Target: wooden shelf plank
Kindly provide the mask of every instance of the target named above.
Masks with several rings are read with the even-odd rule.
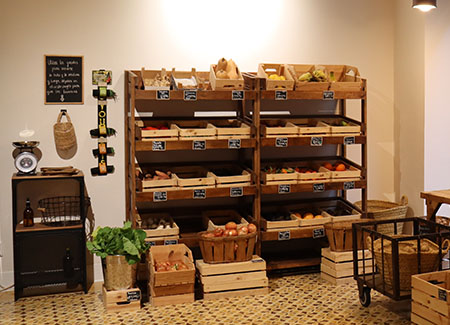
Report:
[[[167,191],[167,200],[193,199],[194,189],[181,189],[177,190]],[[230,197],[230,186],[225,188],[205,188],[206,192],[206,198],[217,197]],[[153,202],[153,192],[136,192],[136,202]],[[243,187],[243,196],[255,195],[256,193],[256,185]]]
[[[284,230],[278,229],[280,230],[272,231],[262,231],[261,233],[261,237],[262,241],[278,241],[279,239],[278,235],[280,231],[284,231],[289,230],[290,232],[290,239],[313,238],[313,234],[316,229],[324,229],[324,225],[318,225],[316,226],[297,227],[295,228],[288,228]]]
[[[192,150],[193,146],[193,140],[179,140],[177,141],[166,141],[166,151],[179,150]],[[206,150],[211,149],[228,149],[228,139],[218,139],[216,140],[206,140]],[[140,141],[136,140],[136,151],[152,151],[152,141]],[[241,139],[241,148],[254,148],[256,145],[256,139]]]
[[[317,266],[320,265],[321,261],[320,257],[313,257],[311,258],[296,259],[282,260],[278,260],[266,261],[267,263],[267,271],[294,268],[313,266]]]
[[[197,90],[197,100],[223,100],[232,101],[232,91],[230,90],[221,91],[217,90],[216,91],[210,90]],[[156,100],[156,90],[142,90],[136,89],[136,95],[135,100]],[[170,90],[170,100],[184,100],[184,90]],[[256,91],[251,91],[245,90],[244,96],[245,100],[252,100],[256,98]]]
[[[323,91],[314,91],[316,92],[310,91],[306,92],[298,91],[287,91],[287,100],[298,99],[298,100],[303,99],[310,99],[323,100]],[[366,99],[366,91],[334,91],[334,99]],[[275,90],[269,91],[265,90],[261,92],[261,99],[275,100]]]
[[[288,137],[288,146],[311,146],[311,136],[303,137]],[[352,136],[322,136],[323,140],[323,145],[334,144],[345,144],[344,139]],[[261,146],[266,147],[275,147],[276,138],[261,138]],[[354,135],[355,140],[355,144],[366,144],[366,135]],[[283,139],[283,136],[278,137]]]
[[[76,229],[82,229],[84,225],[80,224],[71,226],[48,226],[44,224],[40,223],[35,223],[33,227],[24,227],[23,224],[18,224],[16,227],[16,231],[17,233],[24,232],[45,231],[59,230]]]
[[[305,184],[290,184],[290,193],[305,192],[314,192],[314,183],[309,183]],[[325,182],[324,184],[325,186],[324,191],[335,190],[344,190],[344,184],[351,181],[342,181],[340,182]],[[261,194],[278,194],[278,185],[261,185]],[[354,181],[354,188],[357,189],[362,188],[366,188],[366,180],[360,180],[358,181]],[[319,180],[317,184],[321,183]]]
[[[36,173],[36,175],[17,175],[17,173],[14,173],[12,177],[13,180],[27,180],[48,179],[58,179],[77,178],[84,177],[84,175],[82,171],[80,171],[76,174],[72,175],[66,175],[62,174],[56,175],[44,175],[43,176],[41,172]]]

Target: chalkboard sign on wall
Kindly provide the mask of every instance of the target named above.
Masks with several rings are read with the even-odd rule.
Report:
[[[83,56],[67,56],[45,55],[45,104],[83,104]]]

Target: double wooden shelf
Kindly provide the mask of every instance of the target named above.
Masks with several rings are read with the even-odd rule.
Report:
[[[134,171],[139,163],[164,164],[168,162],[160,159],[174,159],[178,161],[192,161],[197,153],[202,152],[208,156],[215,155],[215,150],[231,155],[236,163],[246,162],[253,172],[252,186],[242,186],[242,197],[238,198],[239,206],[250,204],[253,217],[259,231],[256,253],[264,257],[261,244],[270,245],[275,242],[308,239],[312,240],[325,237],[324,225],[291,228],[291,229],[261,231],[261,204],[270,204],[269,198],[278,195],[279,199],[297,200],[297,196],[308,193],[313,196],[322,192],[334,191],[337,197],[346,198],[346,191],[352,189],[361,189],[362,216],[365,216],[367,197],[367,149],[366,124],[367,108],[365,79],[362,91],[303,91],[259,90],[262,81],[257,78],[252,82],[255,90],[241,90],[237,97],[235,90],[195,90],[195,100],[186,100],[184,90],[175,90],[165,91],[165,98],[156,90],[138,90],[139,79],[137,71],[125,71],[125,118],[126,200],[127,219],[132,221],[136,225],[135,214],[141,208],[161,211],[165,209],[182,209],[181,200],[190,200],[197,203],[200,211],[205,198],[233,198],[230,188],[204,188],[204,197],[195,197],[194,189],[180,188],[165,191],[162,197],[154,192],[140,192],[136,190],[136,177]],[[360,145],[361,152],[361,178],[346,180],[331,180],[291,184],[280,191],[280,185],[266,185],[261,182],[261,161],[262,151],[273,146],[278,153],[290,147],[309,147],[316,151],[328,145],[336,146],[336,158],[346,158],[347,145]],[[261,110],[270,110],[281,103],[292,101],[293,107],[312,100],[315,106],[323,104],[330,108],[330,100],[335,102],[336,111],[332,116],[347,117],[346,102],[349,98],[361,102],[360,134],[340,134],[288,136],[281,149],[277,137],[266,137],[261,134]],[[194,150],[194,140],[137,139],[135,125],[137,119],[167,121],[181,118],[188,120],[209,120],[208,117],[195,117],[194,111],[198,108],[204,112],[211,101],[211,111],[227,109],[234,113],[233,117],[223,117],[227,119],[236,119],[250,123],[251,135],[248,139],[240,138],[240,148],[233,148],[227,139],[205,139],[205,148],[201,150]],[[268,270],[309,266],[320,265],[320,259],[315,256],[296,257],[292,257],[268,259]],[[178,241],[189,246],[198,246],[198,237],[193,233],[181,233]],[[165,142],[163,151],[153,144],[154,140]],[[294,116],[311,117],[301,110]],[[279,115],[274,119],[289,119],[290,116]],[[280,236],[280,232],[289,230],[289,236]],[[320,147],[312,143],[320,137]],[[299,148],[298,153],[304,152]],[[187,204],[192,207],[195,203]]]

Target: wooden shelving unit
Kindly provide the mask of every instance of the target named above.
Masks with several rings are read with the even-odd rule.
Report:
[[[244,100],[233,100],[233,91],[198,90],[196,101],[185,101],[183,90],[170,90],[170,100],[157,100],[157,91],[137,89],[140,82],[140,71],[125,71],[125,116],[126,203],[127,219],[132,221],[136,226],[135,215],[140,209],[161,210],[173,208],[183,209],[184,203],[191,208],[197,205],[200,211],[208,200],[194,199],[193,189],[166,190],[164,202],[154,202],[154,192],[137,192],[135,169],[139,164],[150,163],[155,165],[173,162],[193,161],[198,153],[193,150],[193,140],[165,141],[165,149],[161,151],[154,151],[153,141],[148,139],[142,140],[136,137],[135,123],[139,120],[152,120],[167,121],[179,119],[192,120],[209,120],[209,117],[194,117],[194,111],[229,111],[236,115],[225,119],[235,119],[249,123],[252,130],[250,139],[241,139],[239,150],[229,148],[228,139],[205,139],[206,149],[201,151],[208,154],[207,158],[229,156],[229,162],[244,163],[253,170],[252,185],[243,187],[242,197],[232,199],[231,205],[238,207],[247,207],[259,229],[259,233],[256,254],[265,257],[261,242],[274,243],[280,240],[279,231],[262,231],[260,225],[262,205],[286,199],[292,203],[308,194],[310,199],[329,197],[346,198],[346,190],[357,189],[361,190],[362,216],[365,216],[367,197],[367,116],[366,83],[363,79],[362,91],[334,91],[331,103],[322,91],[285,91],[285,98],[279,100],[277,90],[260,90],[263,80],[250,73],[244,76],[248,90],[244,90]],[[327,158],[331,154],[321,155],[322,147],[334,147],[333,158],[341,159],[361,169],[361,178],[346,180],[335,179],[324,181],[290,184],[289,194],[280,194],[279,185],[265,185],[261,183],[261,163],[266,159],[284,160],[287,153],[289,158],[312,159],[311,155],[301,153],[316,150],[320,158]],[[262,111],[283,110],[287,104],[292,107],[291,116],[279,116],[275,113],[274,118],[284,119],[306,117],[324,117],[319,108],[313,113],[303,108],[313,102],[314,107],[334,107],[335,111],[331,113],[332,117],[343,117],[357,123],[361,128],[361,134],[336,134],[320,136],[288,136],[285,148],[277,148],[277,138],[261,136],[261,120],[272,116],[262,115]],[[267,259],[268,269],[272,270],[319,265],[321,259],[314,256],[299,256],[292,257]],[[296,245],[303,239],[312,240],[318,236],[323,238],[325,233],[323,226],[289,228],[290,233],[288,241]],[[230,188],[205,188],[206,198],[214,200],[230,200]],[[347,100],[358,100],[361,105],[361,115],[359,120],[350,119],[347,115],[346,104]],[[358,165],[346,159],[348,145],[360,146],[361,161]],[[199,244],[194,232],[189,231],[183,234],[180,227],[180,242],[192,247]],[[318,137],[322,138],[320,147],[312,147],[312,141]],[[199,155],[200,161],[206,156]],[[202,163],[214,163],[213,160]]]

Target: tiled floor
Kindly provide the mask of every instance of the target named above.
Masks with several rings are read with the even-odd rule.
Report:
[[[11,292],[0,294],[0,324],[164,324],[324,324],[409,324],[409,301],[395,303],[388,298],[376,293],[372,293],[372,303],[368,309],[360,306],[356,284],[335,286],[320,279],[320,274],[289,276],[270,279],[270,294],[262,296],[231,298],[213,301],[200,301],[190,304],[161,307],[152,307],[147,304],[138,312],[130,313],[106,313],[101,300],[101,291],[97,289],[86,295],[82,293],[75,293],[23,298],[16,302],[11,302]]]

